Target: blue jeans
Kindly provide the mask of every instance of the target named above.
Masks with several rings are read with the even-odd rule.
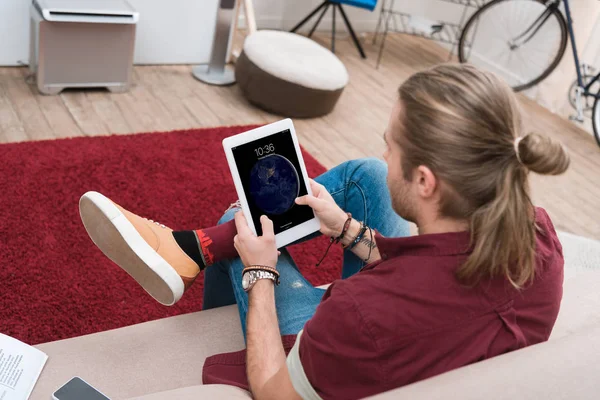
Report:
[[[386,182],[387,168],[386,163],[374,158],[348,161],[326,172],[315,179],[326,188],[340,207],[359,221],[363,221],[370,227],[387,237],[409,236],[409,224],[394,212]],[[280,330],[282,335],[297,334],[312,316],[324,293],[323,289],[315,288],[303,277],[287,250],[281,249],[281,255],[278,261],[277,268],[280,273],[280,285],[275,287],[275,299]],[[243,265],[239,258],[218,262],[205,269],[204,309],[208,309],[237,303],[242,327],[245,337],[248,297],[241,285]],[[345,251],[341,278],[347,278],[358,272],[365,265],[362,260],[349,251]],[[231,220],[238,209],[234,208],[226,212],[218,224]]]

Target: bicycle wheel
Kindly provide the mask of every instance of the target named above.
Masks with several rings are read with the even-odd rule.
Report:
[[[594,103],[592,115],[592,124],[594,136],[599,147],[600,145],[600,99],[596,98]]]
[[[551,10],[542,24],[538,26],[534,22],[548,10],[543,0],[494,0],[477,10],[466,23],[459,40],[458,53],[459,60],[496,73],[504,79],[516,91],[524,90],[536,84],[548,76],[561,60],[567,46],[567,24],[561,12],[556,9]]]

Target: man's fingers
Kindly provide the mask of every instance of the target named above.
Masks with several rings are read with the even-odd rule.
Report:
[[[320,208],[319,207],[320,203],[319,199],[313,196],[309,195],[306,195],[296,198],[296,204],[301,205],[307,205],[314,209]]]
[[[246,219],[242,212],[240,211],[239,211],[235,213],[234,218],[238,234],[250,234],[251,232]]]
[[[321,190],[323,190],[324,186],[323,186],[312,179],[309,180],[311,188],[312,191],[314,196],[318,196]]]
[[[306,196],[301,196],[296,198],[295,200],[296,204],[301,205],[307,205],[307,199],[308,195],[304,195]]]
[[[263,236],[270,237],[268,238],[274,237],[274,233],[273,224],[271,220],[266,216],[262,215],[260,219],[262,227],[262,230]]]

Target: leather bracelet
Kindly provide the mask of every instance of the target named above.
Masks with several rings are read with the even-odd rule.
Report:
[[[352,250],[360,241],[368,228],[361,220],[361,225],[360,229],[358,233],[353,240],[345,249]]]
[[[352,215],[348,212],[346,213],[348,217],[343,226],[343,228],[341,234],[337,237],[330,237],[329,244],[325,252],[319,261],[317,262],[316,267],[318,267],[322,262],[325,258],[327,254],[333,243],[338,243],[342,240],[349,228],[352,220]]]

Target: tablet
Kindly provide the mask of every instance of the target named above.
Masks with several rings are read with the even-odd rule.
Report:
[[[265,215],[273,221],[276,244],[280,248],[319,230],[320,222],[310,207],[295,204],[295,198],[308,194],[312,194],[304,162],[292,121],[286,119],[224,139],[223,145],[238,196],[249,226],[256,235],[263,235],[260,220],[261,215]]]

